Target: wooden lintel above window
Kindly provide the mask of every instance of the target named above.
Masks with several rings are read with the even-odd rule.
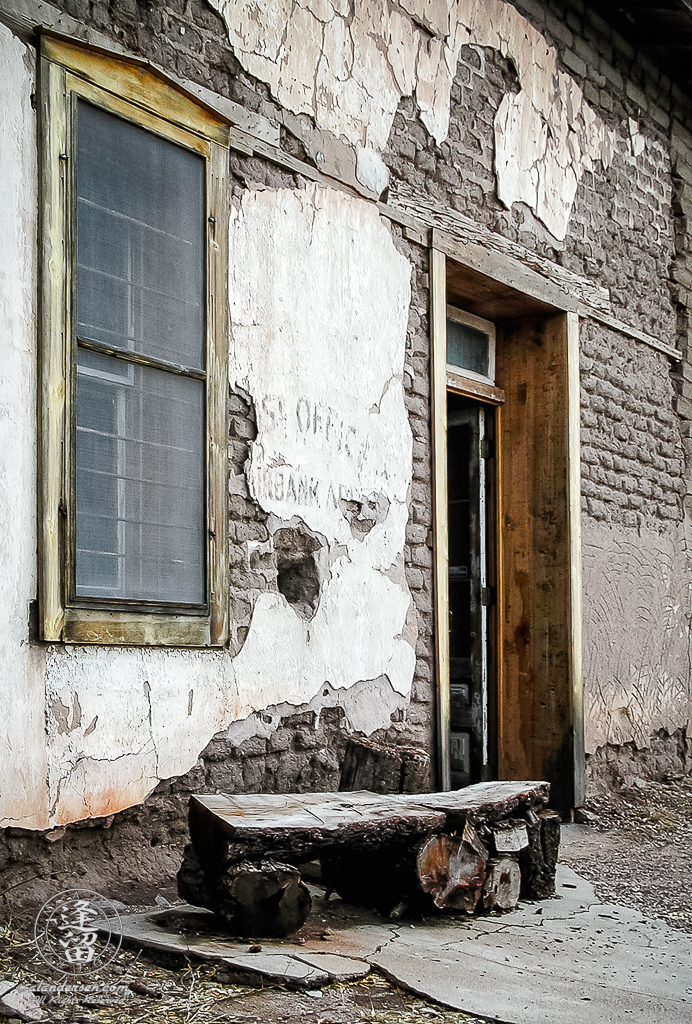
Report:
[[[448,366],[446,372],[447,387],[454,392],[478,399],[493,404],[502,404],[505,400],[505,393],[502,389],[475,379],[470,378],[455,371]]]

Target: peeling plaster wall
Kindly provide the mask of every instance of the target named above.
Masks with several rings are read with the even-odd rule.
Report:
[[[45,821],[46,752],[43,740],[44,716],[43,652],[28,647],[29,603],[36,591],[35,529],[36,525],[36,362],[35,320],[37,192],[36,123],[30,100],[33,83],[33,53],[0,24],[0,80],[3,84],[0,105],[0,164],[3,176],[0,204],[0,340],[2,355],[0,379],[0,668],[6,686],[0,718],[0,789],[8,818],[42,825]]]
[[[412,466],[412,439],[403,397],[404,351],[410,299],[410,264],[396,250],[374,206],[312,185],[304,190],[247,191],[231,222],[230,320],[232,325],[231,384],[254,398],[258,429],[248,470],[250,495],[268,512],[288,523],[297,518],[327,543],[329,565],[314,619],[305,621],[277,594],[262,594],[256,602],[249,634],[235,664],[241,693],[246,687],[265,704],[310,699],[325,681],[344,688],[359,680],[386,676],[398,693],[409,694],[415,662],[414,646],[402,636],[411,600],[402,570]],[[353,530],[346,514],[349,503],[381,505],[384,515],[366,534]]]
[[[102,817],[143,800],[162,779],[183,775],[196,765],[201,752],[230,726],[272,705],[306,706],[326,689],[315,715],[327,704],[339,705],[343,731],[387,728],[408,702],[415,663],[415,614],[402,567],[412,469],[412,437],[402,391],[412,270],[373,206],[340,193],[320,190],[248,192],[232,219],[233,375],[257,402],[259,431],[250,466],[251,493],[272,516],[272,537],[281,526],[305,525],[325,548],[327,561],[315,616],[308,622],[277,591],[259,599],[245,645],[235,661],[228,652],[170,651],[37,645],[28,641],[29,602],[36,595],[36,366],[35,325],[36,263],[35,240],[37,205],[33,66],[28,51],[0,25],[0,57],[3,80],[1,154],[6,183],[0,204],[4,243],[0,256],[4,372],[1,381],[3,498],[0,508],[3,616],[0,625],[3,684],[12,693],[3,716],[0,824],[44,828],[90,817]],[[297,396],[280,419],[275,401],[282,396]],[[279,479],[291,470],[295,480],[281,494]],[[351,506],[364,501],[363,519]]]
[[[3,615],[0,630],[4,682],[12,695],[1,728],[3,823],[40,828],[137,804],[157,785],[153,801],[200,786],[274,790],[336,784],[339,746],[349,731],[386,729],[395,742],[410,725],[429,738],[433,712],[430,499],[427,254],[378,217],[374,207],[338,192],[321,190],[257,157],[230,156],[236,204],[231,222],[233,326],[230,385],[245,394],[256,420],[246,472],[232,477],[231,512],[234,542],[252,564],[270,565],[265,590],[230,595],[249,607],[233,658],[227,653],[44,648],[28,642],[28,603],[35,595],[35,345],[34,336],[36,179],[32,55],[0,25],[3,194],[1,200],[0,302],[6,371],[0,382],[0,456],[5,486],[0,504]],[[109,4],[106,0],[54,0],[91,26],[182,77],[194,79],[269,119],[272,143],[318,164],[333,132],[365,183],[380,192],[390,178],[382,157],[407,109],[398,155],[415,189],[445,208],[464,209],[484,225],[607,286],[633,323],[672,341],[677,317],[664,283],[673,254],[668,115],[647,100],[608,43],[591,61],[575,28],[574,54],[556,2],[524,4],[538,28],[503,0],[404,0],[394,3],[300,0],[291,4],[212,3],[226,23],[201,2]],[[588,744],[646,742],[651,732],[689,723],[687,554],[679,486],[684,471],[667,362],[621,337],[610,361],[597,352],[584,413],[585,658]],[[319,583],[314,613],[299,614],[276,585],[277,530],[300,529],[316,541]],[[641,360],[623,376],[622,394],[655,391],[658,410],[641,429],[637,410],[611,394],[631,353]],[[651,481],[636,450],[642,435],[654,445]],[[235,501],[244,502],[259,519],[234,523]],[[410,268],[414,267],[417,297],[408,309]],[[461,73],[469,72],[468,89],[456,96]],[[353,636],[373,638],[353,653]],[[480,85],[492,78],[493,103]]]
[[[51,825],[111,813],[143,799],[160,780],[187,773],[210,740],[234,722],[273,704],[306,704],[328,683],[337,689],[380,678],[381,700],[371,702],[366,732],[388,726],[392,709],[386,690],[409,695],[415,660],[411,639],[402,639],[411,602],[402,571],[412,444],[402,389],[411,271],[373,207],[335,192],[251,191],[231,222],[233,343],[231,365],[243,389],[257,401],[259,430],[251,462],[251,487],[267,511],[292,523],[296,517],[328,541],[330,564],[314,620],[305,622],[279,593],[265,594],[256,603],[248,638],[235,661],[225,652],[173,652],[57,647],[48,651],[45,681],[48,710],[48,807]],[[388,514],[362,541],[354,539],[339,503],[374,495],[386,498]],[[363,726],[362,695],[358,695],[353,720]],[[286,476],[283,501],[278,498],[280,478],[293,472],[293,491]],[[354,337],[363,345],[354,364]],[[362,639],[357,646],[344,640],[357,635]],[[282,418],[276,400],[286,402]],[[330,310],[343,309],[340,320]]]
[[[673,410],[673,385],[666,357],[650,350],[630,348],[622,337],[590,323],[581,329],[582,497],[584,680],[586,750],[590,755],[605,745],[648,747],[652,737],[662,730],[671,735],[692,725],[692,684],[690,672],[690,628],[692,617],[692,591],[688,525],[683,513],[684,459],[679,421]]]
[[[380,152],[385,148],[401,97],[415,93],[422,121],[439,146],[447,138],[450,116],[450,93],[462,44],[493,47],[515,63],[521,90],[504,96],[495,120],[497,193],[506,206],[525,201],[557,239],[564,239],[579,180],[598,161],[609,165],[615,137],[585,100],[579,84],[557,65],[557,51],[515,8],[501,0],[403,0],[398,7],[369,0],[280,0],[264,7],[251,0],[209,0],[224,18],[234,52],[246,70],[268,84],[275,98],[289,110],[313,116],[317,125],[360,148]]]

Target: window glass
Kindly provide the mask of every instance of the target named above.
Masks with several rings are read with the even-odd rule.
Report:
[[[454,366],[468,370],[486,377],[489,377],[490,345],[490,339],[487,333],[471,326],[451,319],[447,319],[447,363]]]
[[[204,382],[204,159],[127,121],[80,101],[78,115],[76,320],[78,345],[76,403],[76,595],[81,597],[198,605],[206,602],[205,561]],[[185,367],[193,376],[127,360],[127,353]],[[119,351],[121,358],[85,348],[84,344]]]
[[[204,368],[204,158],[126,121],[81,101],[78,107],[77,218],[77,337],[200,370]]]
[[[77,535],[76,583],[78,596],[108,597],[132,600],[204,604],[204,578],[203,381],[143,366],[124,364],[130,375],[119,383],[108,367],[102,379],[84,372],[81,351],[78,362],[76,459]],[[100,357],[105,364],[123,364],[111,357]],[[84,353],[93,364],[93,353]]]

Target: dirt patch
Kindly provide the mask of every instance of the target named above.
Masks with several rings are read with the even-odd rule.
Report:
[[[213,965],[198,964],[171,957],[169,964],[123,947],[115,962],[96,976],[70,979],[69,985],[95,986],[96,991],[72,993],[68,996],[48,997],[45,1020],[61,1024],[159,1024],[255,1024],[260,1021],[264,1024],[419,1024],[423,1020],[452,1024],[479,1024],[478,1019],[437,1005],[407,993],[374,972],[359,982],[330,984],[313,991],[295,992],[276,985],[258,988],[223,983],[218,976],[224,972]],[[57,990],[62,981],[38,958],[29,927],[15,928],[10,924],[0,928],[0,977],[20,981],[33,988],[40,986]],[[96,1006],[100,999],[111,1005]]]

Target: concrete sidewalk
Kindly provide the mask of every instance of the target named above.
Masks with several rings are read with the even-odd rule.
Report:
[[[590,885],[565,866],[558,866],[557,899],[521,905],[519,909],[500,918],[479,918],[466,925],[436,923],[412,930],[404,928],[369,959],[370,964],[406,988],[450,1007],[509,1024],[584,1024],[585,1020],[616,1024],[641,1019],[650,1024],[688,1024],[692,1019],[692,937],[618,905],[600,903]]]
[[[599,902],[591,885],[566,866],[558,866],[557,898],[523,904],[515,911],[503,915],[460,920],[438,917],[421,922],[391,922],[337,900],[325,901],[318,889],[311,917],[297,939],[263,940],[261,952],[250,953],[247,945],[199,930],[200,916],[208,913],[190,908],[124,917],[123,933],[131,944],[216,961],[233,980],[285,985],[310,990],[319,989],[331,981],[358,977],[374,967],[403,988],[457,1010],[509,1024],[586,1024],[620,1024],[640,1017],[650,1024],[688,1024],[692,1019],[692,936],[626,908]]]

